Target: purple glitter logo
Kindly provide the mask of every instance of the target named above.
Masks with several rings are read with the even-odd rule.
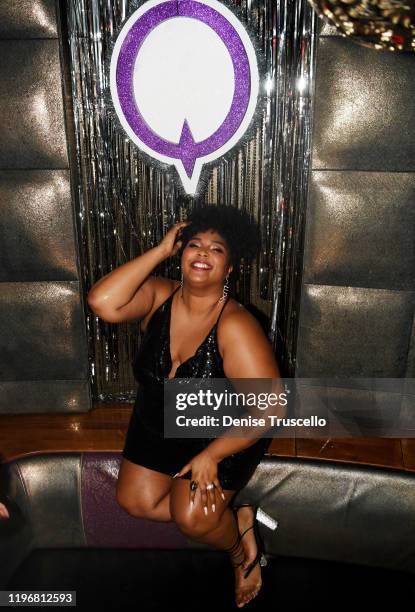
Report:
[[[242,24],[230,10],[215,0],[194,0],[172,1],[150,0],[144,4],[127,20],[117,39],[111,61],[110,82],[112,99],[121,124],[133,142],[142,150],[159,161],[175,165],[185,190],[189,194],[195,193],[203,165],[220,157],[234,146],[245,132],[255,111],[259,85],[258,69],[254,48]],[[216,63],[210,71],[209,62]]]

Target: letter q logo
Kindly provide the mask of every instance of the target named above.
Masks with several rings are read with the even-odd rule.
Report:
[[[158,161],[175,166],[186,193],[195,195],[203,165],[219,158],[235,146],[247,130],[256,109],[259,87],[259,71],[254,47],[243,25],[232,11],[216,0],[149,0],[133,13],[124,24],[117,38],[111,59],[110,72],[111,97],[118,117],[129,138],[144,152]]]

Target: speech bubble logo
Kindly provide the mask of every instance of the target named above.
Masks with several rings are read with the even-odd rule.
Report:
[[[193,0],[173,1],[150,0],[133,13],[124,25],[117,39],[111,59],[110,84],[112,98],[119,120],[130,138],[139,148],[152,157],[162,162],[175,165],[185,191],[191,195],[196,192],[203,165],[220,157],[234,146],[241,138],[249,125],[256,108],[259,85],[259,75],[254,47],[243,25],[229,9],[215,0]],[[148,77],[152,70],[145,70],[146,57],[154,57],[155,52],[160,54],[160,61],[165,63],[178,49],[185,38],[192,43],[188,53],[182,53],[181,65],[174,64],[177,76],[177,87],[185,96],[172,96],[171,103],[184,104],[191,81],[191,73],[198,69],[191,57],[204,52],[207,59],[226,54],[222,62],[229,65],[228,70],[218,70],[218,83],[213,82],[208,97],[209,87],[196,91],[201,82],[199,73],[189,95],[194,104],[199,105],[204,101],[203,107],[191,112],[178,108],[160,119],[156,112],[151,112],[152,105],[157,106],[160,74],[154,69],[153,86]],[[173,136],[178,126],[168,125],[170,115],[180,117],[187,113],[192,116],[183,118],[179,139]],[[195,46],[193,29],[197,27],[203,35],[203,29],[210,29],[210,37],[199,35],[200,48]],[[204,126],[196,124],[204,119],[213,131],[200,139]],[[146,45],[151,40],[151,53],[146,53]],[[165,35],[172,23],[175,27],[170,29],[171,36]],[[140,76],[147,74],[147,79],[140,81]],[[180,84],[180,74],[184,82]]]

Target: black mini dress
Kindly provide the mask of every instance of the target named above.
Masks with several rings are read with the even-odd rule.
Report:
[[[164,381],[168,376],[172,367],[170,348],[170,323],[172,299],[180,284],[167,299],[154,312],[148,324],[139,349],[134,357],[132,365],[134,376],[139,384],[136,399],[130,420],[122,454],[124,458],[134,463],[168,475],[173,476],[197,454],[201,452],[214,438],[164,438],[164,415],[163,411],[164,389]],[[271,438],[260,438],[255,443],[239,452],[226,457],[218,463],[218,478],[223,489],[240,490],[248,482],[271,442]],[[218,348],[217,329],[220,317],[227,303],[226,299],[216,322],[209,333],[193,355],[177,367],[174,378],[204,378],[209,377],[226,378],[223,368],[223,362]],[[183,478],[190,479],[192,475],[190,471]]]

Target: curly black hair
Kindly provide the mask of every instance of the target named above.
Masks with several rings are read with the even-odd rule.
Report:
[[[182,245],[179,251],[180,256],[190,239],[199,232],[204,232],[212,229],[218,233],[224,238],[229,250],[230,262],[234,267],[239,265],[242,258],[246,263],[254,258],[260,247],[260,232],[259,227],[255,220],[246,212],[238,209],[232,206],[200,204],[193,208],[187,219],[189,224],[183,228],[178,238],[183,241]]]

